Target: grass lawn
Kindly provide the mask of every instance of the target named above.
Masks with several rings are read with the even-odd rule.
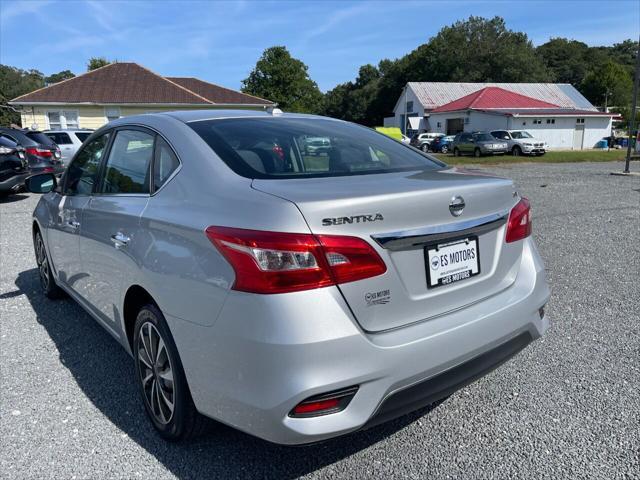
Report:
[[[472,156],[455,157],[451,154],[431,154],[449,164],[476,164],[525,163],[529,162],[544,163],[587,162],[596,162],[619,161],[625,160],[626,156],[626,149],[605,151],[599,150],[567,151],[551,151],[542,156],[530,157],[532,156],[514,156],[510,155],[496,156],[486,156],[479,159]]]

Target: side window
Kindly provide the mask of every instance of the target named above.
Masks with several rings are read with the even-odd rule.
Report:
[[[79,151],[74,160],[69,167],[65,175],[65,183],[63,193],[66,195],[87,195],[92,193],[94,183],[97,181],[99,170],[100,162],[112,133],[107,133],[96,138]]]
[[[121,130],[116,133],[107,161],[102,183],[98,191],[102,193],[113,194],[129,194],[150,193],[150,167],[154,148],[154,135],[136,130]]]
[[[170,147],[159,135],[157,138],[153,170],[154,190],[158,190],[179,166],[179,161]]]

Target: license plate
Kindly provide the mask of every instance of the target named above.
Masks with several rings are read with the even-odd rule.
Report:
[[[467,279],[480,273],[478,241],[478,237],[469,237],[467,238],[425,247],[425,257],[427,277],[427,288],[433,288],[450,284]]]

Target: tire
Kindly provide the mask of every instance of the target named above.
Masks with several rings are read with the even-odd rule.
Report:
[[[156,305],[148,304],[139,309],[134,328],[133,351],[136,367],[136,378],[147,414],[153,426],[164,439],[174,442],[195,438],[206,430],[208,419],[198,413],[192,399],[178,352],[163,315]],[[169,405],[173,404],[173,410]]]
[[[460,152],[458,148],[454,148],[453,153],[454,157],[458,157],[460,156]]]
[[[34,239],[34,247],[40,284],[44,294],[50,299],[59,299],[66,296],[64,292],[56,283],[51,270],[51,265],[40,230],[35,232]]]
[[[479,158],[482,156],[481,150],[478,148],[477,147],[474,151],[474,157]]]
[[[522,151],[520,147],[518,146],[514,146],[511,153],[512,153],[513,156],[520,156],[522,155]]]
[[[440,152],[444,154],[447,154],[448,152],[448,147],[445,145],[441,147]]]
[[[422,151],[426,153],[429,152],[429,145],[427,144],[423,144],[420,148]]]

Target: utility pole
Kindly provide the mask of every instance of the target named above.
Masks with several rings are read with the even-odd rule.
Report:
[[[633,93],[631,115],[629,126],[627,152],[624,173],[630,173],[630,164],[632,145],[632,140],[635,128],[635,122],[637,111],[638,91],[640,80],[640,38],[639,36],[638,49],[636,57],[635,75]]]

